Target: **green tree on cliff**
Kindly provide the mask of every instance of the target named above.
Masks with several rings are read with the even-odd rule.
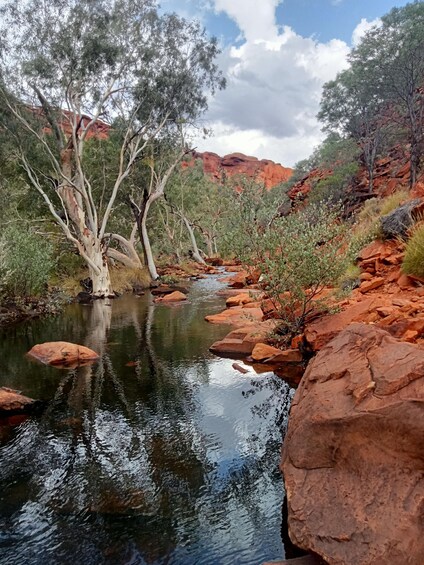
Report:
[[[381,18],[381,25],[375,26],[365,34],[361,42],[351,53],[349,57],[350,67],[324,86],[324,92],[319,116],[329,128],[336,129],[354,137],[361,145],[370,176],[370,189],[372,189],[372,177],[375,158],[380,146],[389,121],[398,121],[407,132],[407,139],[410,150],[410,186],[415,184],[424,149],[424,5],[422,1],[416,1],[401,8],[395,8]]]

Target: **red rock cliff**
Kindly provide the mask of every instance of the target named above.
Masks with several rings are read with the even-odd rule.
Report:
[[[198,153],[193,151],[193,164],[195,159],[201,159],[203,163],[204,172],[219,181],[226,177],[230,177],[239,174],[243,174],[254,179],[265,183],[266,188],[271,188],[289,179],[293,171],[292,170],[270,160],[259,160],[255,157],[249,156],[239,153],[234,153],[221,157],[214,153],[210,152]],[[190,166],[189,162],[186,166]]]

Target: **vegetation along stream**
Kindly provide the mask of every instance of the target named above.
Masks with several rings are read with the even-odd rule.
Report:
[[[213,357],[208,351],[209,345],[229,331],[227,327],[207,325],[203,315],[222,309],[223,300],[214,294],[221,284],[214,276],[192,284],[188,303],[172,306],[154,304],[149,292],[144,297],[126,296],[111,302],[97,301],[89,306],[71,305],[60,317],[31,321],[1,334],[1,362],[0,385],[19,389],[29,396],[47,401],[43,415],[28,419],[8,434],[3,434],[0,446],[0,562],[10,564],[95,564],[99,563],[176,564],[256,564],[283,554],[280,519],[284,486],[278,469],[281,428],[285,425],[291,391],[285,382],[271,373],[242,375],[232,368],[232,361]],[[57,369],[33,363],[24,355],[34,344],[61,339],[90,346],[101,354],[99,363],[71,370]]]

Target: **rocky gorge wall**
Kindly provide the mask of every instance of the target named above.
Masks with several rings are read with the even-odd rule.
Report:
[[[270,160],[260,160],[255,157],[245,155],[241,153],[235,153],[227,155],[223,157],[211,152],[206,152],[202,153],[192,152],[192,159],[184,163],[183,166],[188,167],[193,166],[197,159],[202,160],[204,173],[208,175],[217,182],[221,182],[226,178],[230,178],[236,175],[244,175],[259,182],[263,182],[266,188],[269,189],[289,179],[293,172],[291,168],[285,167]]]

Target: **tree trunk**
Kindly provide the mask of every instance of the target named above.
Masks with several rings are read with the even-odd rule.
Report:
[[[368,170],[369,180],[369,194],[372,194],[374,189],[374,182],[373,173],[374,167],[372,166],[370,166]]]
[[[207,247],[207,251],[208,257],[212,257],[214,255],[213,244],[211,236],[209,234],[205,233],[204,235],[205,239],[205,242]]]
[[[93,285],[92,292],[93,295],[99,297],[109,297],[114,295],[110,278],[109,268],[106,257],[103,251],[102,246],[98,238],[91,234],[88,236],[84,237],[84,248],[85,254],[89,260],[88,265],[89,271],[89,275]]]
[[[200,254],[197,244],[194,232],[191,226],[189,221],[183,215],[183,220],[189,234],[193,250],[192,256],[194,260],[200,264],[205,265],[206,265],[205,261],[203,259]]]
[[[410,178],[409,182],[411,190],[414,187],[417,181],[418,172],[420,161],[421,156],[418,143],[415,141],[414,145],[411,144],[410,167]]]
[[[153,281],[157,280],[159,276],[157,272],[153,255],[151,247],[146,224],[148,212],[150,206],[149,202],[147,202],[139,222],[140,237],[143,249],[144,256],[146,265],[147,265],[150,275]]]
[[[118,234],[110,233],[105,235],[105,237],[112,239],[118,242],[123,251],[120,251],[114,248],[110,247],[107,248],[107,256],[121,263],[128,268],[137,269],[142,269],[143,266],[140,258],[136,250],[132,233],[129,240]],[[134,228],[137,228],[136,223]]]

